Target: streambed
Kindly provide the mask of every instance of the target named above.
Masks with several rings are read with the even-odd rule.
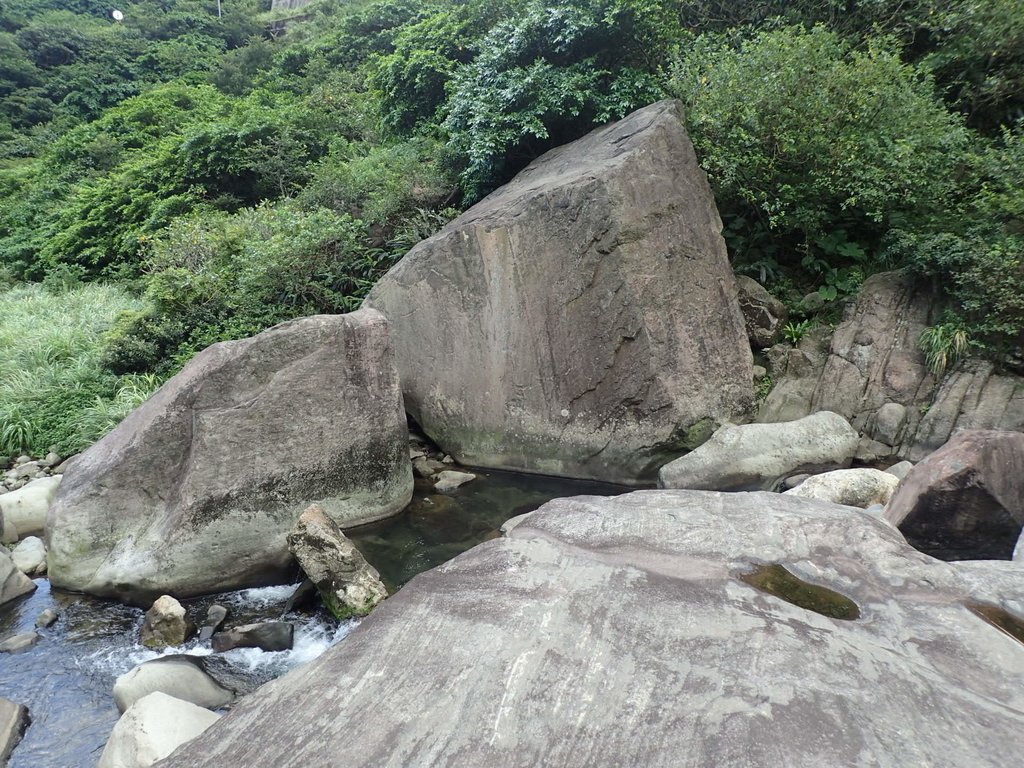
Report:
[[[11,759],[10,768],[71,768],[95,766],[118,715],[111,693],[115,678],[142,662],[169,653],[211,654],[209,647],[200,647],[195,640],[182,647],[155,652],[137,643],[144,611],[129,606],[51,589],[46,579],[37,579],[37,592],[0,609],[0,638],[34,629],[35,618],[48,607],[61,613],[60,621],[48,629],[38,630],[44,638],[34,647],[18,655],[0,654],[0,695],[29,707],[33,721]],[[412,505],[399,516],[348,533],[393,591],[417,574],[442,563],[494,535],[507,519],[534,509],[553,498],[577,495],[615,495],[629,490],[615,485],[494,471],[478,471],[478,478],[448,495],[436,494],[425,485],[418,485]],[[353,621],[339,623],[321,611],[289,613],[285,618],[296,623],[295,646],[291,651],[272,653],[240,648],[220,655],[230,666],[234,683],[244,688],[253,688],[319,656],[327,648],[341,641],[357,624]],[[184,603],[199,624],[209,603],[217,602],[229,608],[228,625],[278,618],[295,585],[283,585],[206,597]]]

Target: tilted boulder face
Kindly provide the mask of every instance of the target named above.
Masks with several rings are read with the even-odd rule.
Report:
[[[381,601],[387,597],[387,590],[378,573],[318,505],[312,505],[301,515],[295,528],[288,536],[289,547],[302,569],[317,588],[325,604],[334,616],[340,619],[366,615]]]
[[[196,631],[195,623],[187,616],[185,608],[173,596],[163,595],[155,601],[145,615],[140,632],[140,642],[147,647],[156,649],[184,644]]]
[[[55,586],[144,603],[165,592],[182,597],[272,582],[291,566],[285,537],[305,507],[316,501],[342,526],[352,526],[396,514],[411,500],[413,482],[408,455],[406,420],[386,320],[376,311],[364,310],[347,315],[311,317],[285,323],[246,340],[216,344],[202,352],[111,433],[78,457],[68,470],[48,517],[49,575]]]
[[[936,542],[936,550],[960,546],[978,557],[1006,558],[1011,556],[1015,542],[1024,522],[1024,433],[992,430],[969,430],[956,435],[944,446],[913,467],[902,481],[884,513],[884,517],[915,541]],[[989,551],[979,554],[976,546],[991,547]]]
[[[5,533],[3,540],[12,541],[31,535],[43,535],[49,507],[56,494],[62,479],[62,475],[55,475],[34,480],[17,490],[0,495],[0,512],[5,526],[11,526],[14,533],[9,536]]]
[[[659,484],[665,488],[709,490],[735,490],[772,489],[786,476],[800,472],[820,470],[849,465],[858,447],[859,437],[847,421],[835,413],[821,412],[795,421],[766,424],[724,425],[711,438],[693,451],[663,466],[659,474]]]
[[[119,712],[124,712],[139,699],[157,691],[181,700],[187,701],[201,707],[214,709],[226,706],[234,700],[234,692],[223,687],[205,671],[203,657],[184,655],[173,655],[144,662],[116,679],[113,689],[113,697]]]
[[[1024,566],[944,563],[915,552],[890,525],[850,508],[775,494],[642,491],[614,498],[584,497],[552,501],[511,529],[507,538],[488,542],[415,579],[382,605],[342,642],[314,662],[260,688],[205,733],[175,753],[161,768],[243,765],[253,768],[333,764],[343,754],[346,766],[566,766],[644,766],[648,768],[715,766],[973,766],[1000,767],[1024,749],[1024,645],[993,625],[1024,598]],[[827,588],[817,610],[800,607],[809,585]],[[781,567],[792,575],[773,584],[758,575]]]
[[[748,339],[753,347],[764,350],[780,339],[788,313],[784,304],[773,296],[755,280],[747,276],[737,275],[738,297],[739,305],[744,318]]]
[[[753,404],[752,360],[712,193],[680,121],[679,102],[659,102],[539,158],[513,180],[409,252],[372,290],[365,303],[382,311],[391,321],[407,408],[426,433],[461,464],[633,483],[652,478],[659,466]]]

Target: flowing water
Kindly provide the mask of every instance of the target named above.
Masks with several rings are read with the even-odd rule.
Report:
[[[73,768],[95,766],[118,715],[111,693],[115,678],[143,661],[173,653],[208,655],[212,652],[195,641],[157,653],[137,643],[143,615],[140,609],[51,589],[46,579],[38,579],[36,593],[0,608],[0,637],[34,630],[36,617],[47,608],[57,609],[61,617],[51,628],[39,630],[41,642],[18,655],[0,654],[0,696],[28,706],[33,720],[10,762],[11,768]],[[532,510],[553,498],[585,494],[614,495],[627,489],[605,484],[489,471],[449,495],[435,494],[421,484],[409,509],[392,519],[350,531],[350,536],[393,591],[420,572],[427,570],[494,536],[507,519]],[[217,655],[230,665],[234,685],[250,689],[310,660],[347,636],[357,622],[337,622],[320,611],[290,613],[285,617],[296,625],[294,649],[273,654],[253,649],[238,649]],[[285,602],[295,587],[287,585],[228,593],[186,602],[190,615],[200,625],[208,606],[215,601],[229,608],[228,625],[280,618]]]

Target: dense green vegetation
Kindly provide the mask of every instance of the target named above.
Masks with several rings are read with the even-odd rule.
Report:
[[[832,312],[874,270],[907,266],[946,294],[949,312],[925,340],[937,368],[970,349],[1019,368],[1024,336],[1024,5],[1018,0],[734,0],[527,0],[320,0],[285,19],[267,12],[270,0],[222,0],[218,17],[216,0],[131,0],[119,24],[100,0],[0,0],[0,287],[41,283],[0,293],[5,308],[46,292],[59,307],[93,283],[116,286],[108,306],[125,312],[96,311],[93,331],[74,337],[86,359],[61,408],[27,397],[10,365],[0,370],[0,451],[76,448],[96,435],[100,405],[113,415],[121,402],[177,370],[196,351],[214,341],[244,336],[300,314],[347,311],[406,249],[548,149],[666,95],[684,100],[691,135],[717,195],[734,266],[757,277],[795,309],[794,326]]]

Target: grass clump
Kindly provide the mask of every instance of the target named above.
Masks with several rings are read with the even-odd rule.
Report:
[[[111,429],[155,388],[158,382],[153,376],[115,376],[100,365],[106,331],[120,312],[141,309],[141,302],[116,286],[87,285],[52,294],[39,285],[0,290],[0,454],[11,455],[25,452],[40,456],[52,448],[65,455],[79,451]]]

